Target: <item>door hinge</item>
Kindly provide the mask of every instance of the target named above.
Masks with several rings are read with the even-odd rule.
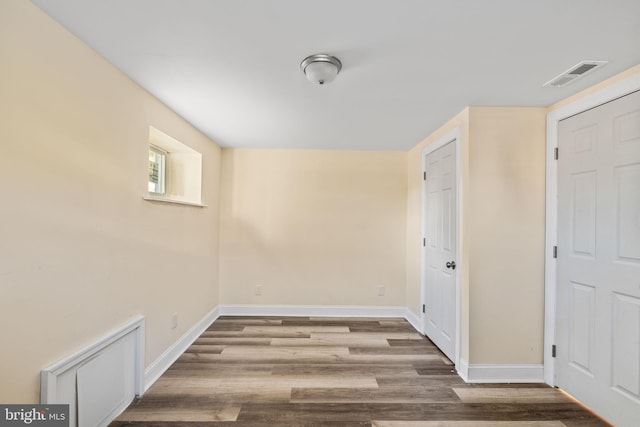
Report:
[[[426,247],[426,238],[423,238],[423,247]]]
[[[424,171],[423,174],[423,181],[426,181],[426,171]]]
[[[553,257],[554,259],[557,258],[558,254],[557,255],[558,248],[557,246],[553,246]]]
[[[552,345],[552,357],[555,358],[556,356],[556,345]]]
[[[422,306],[422,313],[426,313],[426,306],[424,303]]]
[[[554,159],[557,160],[558,160],[559,156],[559,149],[560,148],[556,147],[554,149]]]

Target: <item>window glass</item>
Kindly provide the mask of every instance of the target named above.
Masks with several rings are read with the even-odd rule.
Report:
[[[165,193],[166,169],[166,160],[167,152],[150,145],[149,150],[148,192],[153,194],[164,195]]]

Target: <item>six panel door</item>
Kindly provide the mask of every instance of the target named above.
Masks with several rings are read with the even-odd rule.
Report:
[[[456,232],[456,182],[455,159],[455,142],[450,142],[444,146],[426,155],[424,159],[424,167],[426,172],[424,226],[425,247],[423,264],[424,272],[425,301],[424,328],[425,333],[442,351],[450,360],[455,361],[456,319],[456,282],[455,278]]]
[[[640,426],[640,91],[562,121],[559,126],[558,192],[558,254],[557,267],[556,384],[609,420],[620,426]]]

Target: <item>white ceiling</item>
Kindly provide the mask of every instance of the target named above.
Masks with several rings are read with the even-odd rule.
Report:
[[[640,0],[162,0],[33,0],[37,5],[132,78],[223,147],[343,149],[364,150],[408,150],[468,105],[497,106],[546,106],[640,63]],[[298,67],[303,58],[318,52],[337,56],[344,66],[334,83],[320,87],[309,82]],[[582,60],[607,60],[611,63],[565,88],[542,88],[543,83]]]

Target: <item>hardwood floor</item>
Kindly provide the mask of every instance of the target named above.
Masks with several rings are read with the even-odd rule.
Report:
[[[608,425],[557,390],[541,384],[466,384],[457,376],[451,363],[431,342],[420,335],[404,319],[276,317],[226,317],[217,319],[156,383],[110,425],[115,426],[283,426],[460,427],[594,427]]]

